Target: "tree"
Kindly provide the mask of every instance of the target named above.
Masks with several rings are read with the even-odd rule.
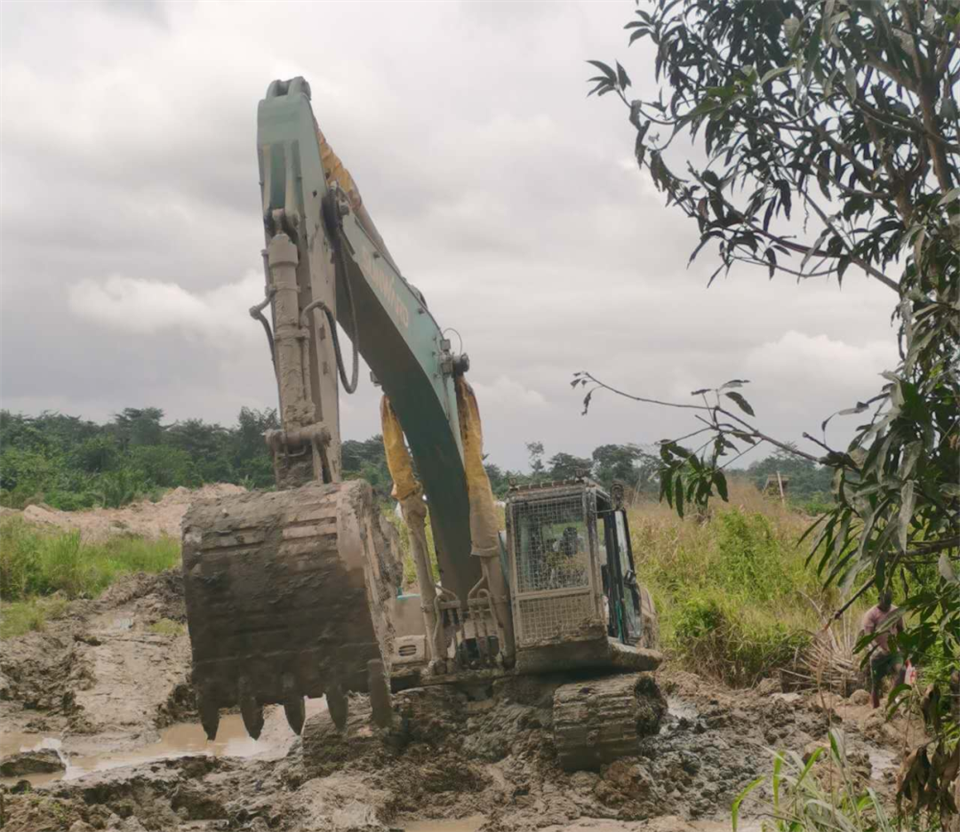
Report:
[[[563,452],[559,452],[548,460],[549,476],[554,480],[567,480],[583,475],[588,475],[592,472],[593,462],[591,458],[582,458]]]
[[[616,480],[640,492],[645,492],[657,489],[659,473],[658,457],[637,445],[632,443],[627,445],[609,444],[599,446],[593,450],[594,471],[598,482],[609,488]]]
[[[789,451],[778,449],[764,459],[756,461],[748,467],[747,473],[760,491],[765,487],[768,477],[778,473],[789,478],[789,496],[795,499],[807,499],[830,494],[832,473],[829,468],[799,457]]]
[[[527,442],[526,447],[528,454],[532,475],[537,476],[542,476],[545,472],[545,467],[543,462],[544,450],[544,446],[542,442]]]
[[[960,73],[960,7],[955,0],[852,3],[847,0],[656,0],[627,24],[631,43],[648,41],[654,49],[658,97],[632,100],[626,95],[631,82],[622,65],[597,62],[592,92],[621,100],[636,131],[635,158],[668,202],[698,225],[701,237],[691,260],[707,245],[716,247],[719,263],[710,281],[739,261],[798,278],[835,277],[841,283],[852,266],[891,290],[891,310],[899,322],[900,364],[884,374],[886,384],[868,401],[855,403],[841,415],[868,414],[847,448],[835,449],[827,442],[825,419],[810,451],[792,447],[758,429],[740,378],[694,393],[695,405],[630,395],[640,401],[687,409],[704,421],[690,435],[661,445],[663,496],[682,512],[685,504],[726,496],[723,458],[762,442],[832,469],[837,506],[818,520],[814,550],[821,575],[847,589],[898,589],[907,626],[897,644],[918,659],[944,646],[954,657],[960,650],[960,583],[958,579],[960,348],[960,112],[956,98]],[[598,390],[625,394],[586,372],[573,378],[586,389],[585,408]],[[672,146],[681,135],[704,150],[707,162],[698,165]],[[925,806],[942,810],[947,805],[934,776],[924,794]],[[695,436],[706,442],[692,451],[680,443]],[[804,224],[796,223],[795,210],[803,210]]]
[[[382,435],[378,434],[366,440],[345,440],[342,445],[342,460],[343,476],[347,479],[358,478],[366,480],[373,488],[380,500],[389,499],[392,490],[393,482],[386,461],[386,455]]]
[[[511,473],[503,471],[498,465],[492,463],[485,463],[484,466],[486,472],[494,495],[497,499],[503,499],[509,489],[510,483],[509,478]]]
[[[163,409],[150,407],[141,409],[133,408],[126,408],[120,413],[114,416],[114,427],[119,441],[123,449],[144,445],[156,445],[161,443],[163,432],[163,428],[160,423],[163,416]]]

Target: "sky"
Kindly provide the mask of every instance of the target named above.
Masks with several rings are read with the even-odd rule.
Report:
[[[321,128],[358,183],[368,209],[404,274],[423,292],[442,327],[455,327],[471,360],[489,460],[512,469],[527,467],[526,442],[543,441],[548,456],[560,451],[586,456],[601,443],[652,443],[694,429],[682,412],[596,395],[587,417],[569,381],[581,369],[634,394],[689,403],[690,391],[738,377],[752,380],[745,393],[766,433],[798,443],[827,416],[877,392],[880,372],[896,363],[893,293],[850,268],[843,285],[775,277],[745,265],[706,287],[717,260],[708,247],[687,267],[698,237],[695,225],[670,208],[632,159],[634,132],[614,97],[587,98],[588,59],[621,60],[641,94],[655,91],[652,55],[641,46],[626,47],[633,2],[168,3],[79,1],[0,4],[0,407],[32,414],[51,410],[101,421],[125,407],[161,406],[168,421],[197,417],[232,425],[241,407],[274,407],[276,390],[262,331],[246,310],[262,298],[262,227],[255,141],[257,104],[274,78],[307,77]],[[362,371],[359,391],[341,402],[342,434],[359,440],[379,432],[378,393]],[[842,445],[848,428],[831,424],[829,440]]]

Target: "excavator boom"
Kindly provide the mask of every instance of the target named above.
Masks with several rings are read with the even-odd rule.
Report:
[[[334,308],[337,320],[358,347],[401,421],[420,480],[432,509],[431,517],[442,582],[463,597],[480,577],[480,568],[471,553],[468,500],[454,380],[455,371],[465,369],[466,357],[452,355],[449,344],[421,295],[399,272],[356,193],[356,188],[317,130],[306,82],[296,79],[287,83],[274,82],[258,108],[258,147],[268,252],[272,237],[287,227],[299,253],[298,286],[314,287],[312,296],[301,299],[303,308],[318,296]],[[317,350],[312,371],[324,412],[323,423],[334,433],[337,403],[335,370],[331,354],[324,362],[323,349],[329,353],[329,324],[314,312]],[[339,426],[329,452],[339,469]],[[353,296],[353,311],[343,300]],[[284,214],[279,226],[275,218],[278,211]],[[330,169],[324,168],[322,149]]]

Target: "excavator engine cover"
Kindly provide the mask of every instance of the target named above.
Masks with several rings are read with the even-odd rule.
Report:
[[[194,503],[184,517],[182,560],[189,628],[193,654],[193,680],[206,733],[215,735],[219,709],[240,705],[246,723],[262,724],[262,706],[279,702],[296,713],[304,698],[368,688],[368,661],[387,660],[392,653],[392,629],[384,609],[399,576],[395,534],[382,520],[369,486],[360,480],[337,484],[312,483],[294,490],[234,495]]]

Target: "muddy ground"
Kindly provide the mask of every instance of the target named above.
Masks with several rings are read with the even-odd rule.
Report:
[[[656,675],[671,707],[658,734],[642,740],[639,755],[617,761],[596,772],[564,773],[558,765],[551,735],[552,691],[571,678],[502,681],[493,685],[493,697],[474,701],[447,688],[414,689],[394,696],[395,725],[378,733],[364,720],[365,697],[352,697],[353,733],[345,742],[333,729],[322,700],[311,701],[303,740],[291,733],[279,708],[271,709],[260,741],[247,739],[238,715],[224,716],[216,743],[207,743],[199,726],[189,679],[190,655],[180,574],[174,570],[158,575],[137,575],[121,580],[96,601],[73,601],[64,617],[47,623],[45,630],[3,642],[0,669],[1,755],[45,747],[59,770],[3,780],[3,832],[182,830],[447,830],[713,830],[727,828],[731,801],[743,786],[770,767],[770,747],[801,750],[825,738],[828,726],[842,727],[861,772],[881,791],[891,791],[904,725],[888,725],[868,707],[862,690],[848,700],[814,694],[781,694],[771,682],[753,691],[734,691],[667,666]]]

